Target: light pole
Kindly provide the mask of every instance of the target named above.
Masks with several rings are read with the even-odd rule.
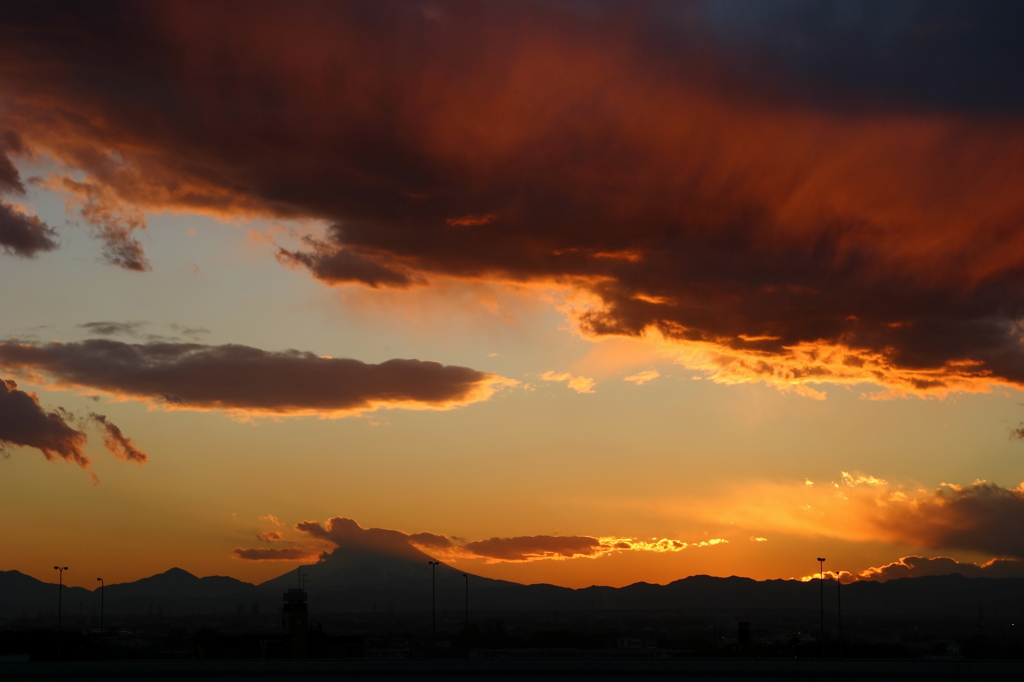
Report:
[[[441,562],[437,561],[427,561],[432,567],[432,646],[436,646],[436,567]]]
[[[57,642],[57,659],[61,660],[61,626],[62,604],[62,576],[64,571],[68,570],[68,567],[55,566],[54,569],[59,571],[58,605]]]
[[[468,574],[463,573],[462,576],[465,580],[465,630],[468,636],[469,614],[469,585]]]
[[[104,632],[104,602],[105,584],[104,579],[100,578],[96,578],[101,584],[101,606],[100,623],[100,627],[101,637]]]
[[[820,557],[816,559],[819,561],[820,604],[820,657],[824,659],[824,584],[823,563],[826,559]]]
[[[839,657],[843,658],[843,638],[842,627],[841,604],[841,571],[839,571],[836,576],[837,582],[837,604],[838,626]]]

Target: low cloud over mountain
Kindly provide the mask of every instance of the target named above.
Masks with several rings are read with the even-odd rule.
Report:
[[[984,577],[994,578],[1011,577],[1024,577],[1024,562],[1017,560],[995,559],[980,565],[972,563],[963,562],[947,557],[926,558],[918,556],[906,556],[897,561],[878,567],[869,568],[859,574],[859,578],[883,582],[887,580],[925,576],[960,574],[967,578]]]
[[[258,548],[251,549],[237,548],[233,554],[238,558],[252,560],[308,560],[327,548],[368,550],[387,555],[416,559],[424,554],[448,561],[471,560],[484,560],[488,563],[594,558],[621,551],[678,552],[691,548],[709,547],[726,543],[722,538],[690,543],[678,540],[666,539],[646,541],[632,538],[540,535],[501,538],[497,537],[469,542],[430,532],[410,534],[396,530],[376,528],[362,528],[354,519],[335,517],[322,524],[316,521],[303,521],[293,528],[306,536],[324,543],[313,545],[299,541],[293,551]]]

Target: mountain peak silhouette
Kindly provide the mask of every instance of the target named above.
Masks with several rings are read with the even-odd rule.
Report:
[[[436,560],[410,544],[401,533],[380,529],[366,529],[366,537],[344,541],[314,564],[303,566],[263,583],[258,587],[283,590],[300,586],[300,570],[305,590],[312,594],[357,588],[430,590],[433,570],[439,588],[451,586],[455,579],[461,580],[464,572],[440,562],[434,570],[428,563]],[[483,578],[475,577],[476,581],[499,582]]]

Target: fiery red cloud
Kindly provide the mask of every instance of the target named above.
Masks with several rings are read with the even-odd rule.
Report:
[[[1018,310],[1023,306],[1024,234],[1016,228],[1024,217],[1024,132],[1017,102],[997,80],[1022,59],[1000,27],[1014,24],[995,10],[958,8],[962,21],[924,7],[899,20],[900,70],[881,69],[855,51],[872,37],[839,35],[826,60],[836,71],[873,76],[837,80],[791,46],[759,42],[759,30],[785,8],[761,8],[759,25],[735,15],[725,29],[700,6],[515,2],[501,7],[468,3],[250,3],[242,13],[234,2],[195,2],[17,4],[0,27],[0,90],[14,158],[44,154],[61,168],[42,184],[63,193],[104,242],[108,261],[136,271],[150,267],[133,234],[144,226],[145,209],[322,219],[330,225],[323,234],[278,256],[326,283],[409,288],[443,277],[560,283],[587,293],[594,304],[573,314],[583,333],[658,338],[678,350],[679,360],[722,381],[765,381],[814,395],[813,384],[870,382],[908,393],[986,390],[993,383],[1024,385]],[[946,53],[958,54],[980,78],[938,78]],[[821,22],[804,30],[816,40],[834,30],[820,7],[797,17]],[[922,27],[955,20],[957,31],[926,32]],[[942,81],[946,89],[937,95],[922,84]]]
[[[0,342],[0,368],[50,383],[57,388],[72,387],[159,404],[170,409],[224,410],[253,414],[341,416],[384,407],[444,410],[489,398],[499,387],[516,382],[468,368],[414,360],[391,360],[375,365],[349,359],[326,358],[300,351],[271,352],[240,345],[209,346],[191,343],[130,344],[106,339],[93,339],[81,342],[34,345],[12,341]],[[126,452],[125,444],[108,431],[108,435]]]

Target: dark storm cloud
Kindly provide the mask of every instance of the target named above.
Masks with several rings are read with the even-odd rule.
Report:
[[[856,2],[824,3],[813,0],[755,3],[736,0],[701,2],[698,11],[727,55],[724,60],[754,89],[775,89],[806,102],[846,110],[900,107],[909,110],[957,110],[969,113],[1019,110],[1024,104],[1024,93],[1013,85],[1024,66],[1024,51],[1016,31],[1024,20],[1024,7],[1014,0],[994,0],[978,4],[953,0],[860,0]]]
[[[49,185],[67,193],[106,244],[107,260],[132,270],[150,267],[135,235],[146,226],[141,210],[197,211],[216,215],[322,219],[330,228],[298,249],[281,249],[277,258],[327,283],[407,288],[441,277],[555,283],[592,293],[599,305],[574,317],[587,334],[658,334],[690,350],[689,364],[739,380],[766,380],[786,385],[873,382],[907,392],[983,390],[993,382],[1024,383],[1018,324],[1024,309],[1023,97],[1015,86],[1024,50],[1015,33],[1023,9],[1011,3],[699,3],[250,3],[212,2],[12,4],[0,25],[0,91],[6,114],[30,147],[64,165]]]
[[[32,258],[40,252],[55,250],[59,244],[53,239],[56,235],[55,231],[35,216],[28,215],[12,205],[0,200],[0,244],[5,252],[26,258]]]
[[[445,409],[487,399],[506,379],[467,368],[423,361],[394,359],[375,365],[348,359],[326,358],[300,351],[271,352],[240,345],[211,346],[191,343],[164,343],[130,344],[104,339],[92,339],[81,342],[34,345],[9,341],[0,343],[0,366],[13,372],[45,376],[58,387],[77,387],[189,409],[214,409],[277,414],[341,414],[382,407],[406,407],[416,409]]]
[[[86,434],[67,424],[68,414],[61,412],[48,412],[41,406],[37,397],[33,394],[19,390],[15,381],[0,379],[0,447],[6,444],[36,448],[48,459],[59,458],[76,463],[84,468],[89,467],[90,461],[83,451],[87,438]]]
[[[991,483],[980,482],[968,487],[954,486],[940,489],[930,497],[917,499],[913,505],[901,504],[882,505],[873,523],[891,538],[922,547],[949,550],[955,549],[975,551],[998,557],[1024,559],[1024,488],[1007,489]]]

